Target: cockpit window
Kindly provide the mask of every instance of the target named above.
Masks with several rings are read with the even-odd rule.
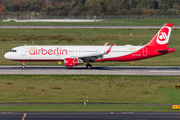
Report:
[[[10,52],[17,52],[17,50],[10,50]]]

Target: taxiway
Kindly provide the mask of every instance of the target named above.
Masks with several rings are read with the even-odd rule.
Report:
[[[25,113],[15,112],[1,112],[0,115],[0,119],[7,120],[28,120],[105,120],[103,119],[110,120],[125,120],[123,119],[130,120],[141,120],[139,119],[146,120],[170,120],[168,119],[179,120],[180,118],[180,113],[176,112],[175,113],[171,112],[155,112],[157,113],[151,112],[29,112]]]

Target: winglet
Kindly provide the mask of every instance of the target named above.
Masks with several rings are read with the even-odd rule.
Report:
[[[111,50],[113,46],[113,43],[106,52],[105,54],[108,54]]]
[[[108,45],[108,42],[107,42],[103,45],[106,46]]]

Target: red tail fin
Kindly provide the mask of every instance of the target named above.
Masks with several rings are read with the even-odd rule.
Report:
[[[148,44],[148,46],[155,46],[153,47],[157,46],[159,48],[167,48],[168,42],[170,37],[171,31],[173,24],[174,23],[166,23],[158,32]]]

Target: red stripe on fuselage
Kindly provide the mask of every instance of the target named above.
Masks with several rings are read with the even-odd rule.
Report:
[[[170,50],[169,51],[160,53],[156,51],[158,50],[157,47],[147,46],[146,46],[141,49],[133,53],[123,56],[111,58],[106,58],[97,60],[97,62],[106,61],[132,61],[144,59],[153,57],[166,54],[172,52],[176,51],[175,50],[174,48],[166,48],[168,49],[172,49]]]

